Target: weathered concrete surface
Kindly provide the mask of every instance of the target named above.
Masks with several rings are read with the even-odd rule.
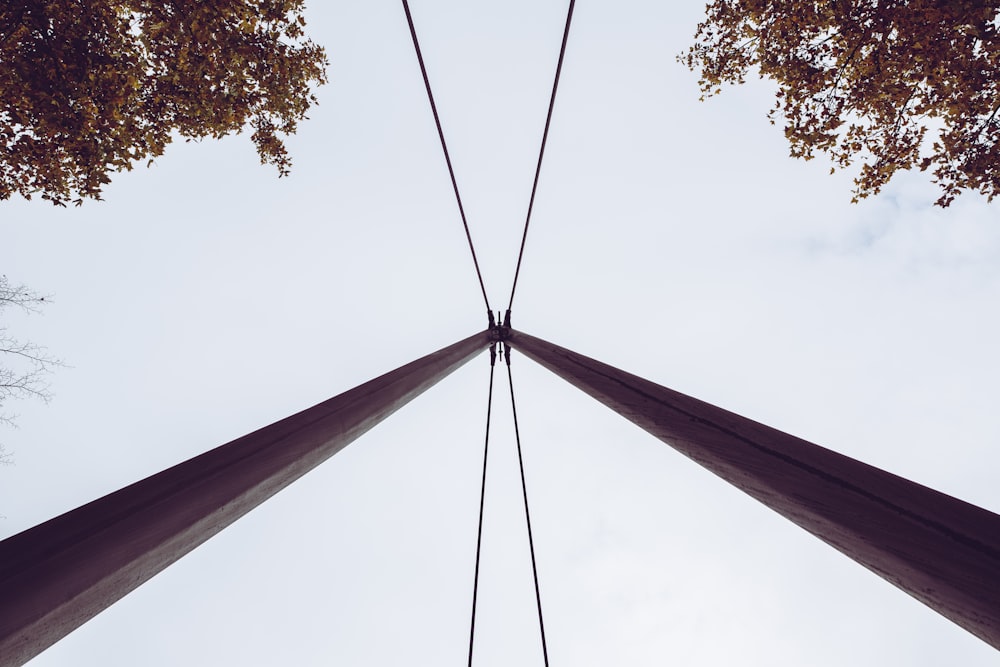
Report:
[[[521,332],[511,330],[507,343],[697,462],[993,646],[1000,649],[1000,516],[991,512],[719,408]]]
[[[490,344],[490,332],[484,331],[422,358],[317,405],[166,470],[0,542],[0,666],[21,665],[334,454],[473,357]]]

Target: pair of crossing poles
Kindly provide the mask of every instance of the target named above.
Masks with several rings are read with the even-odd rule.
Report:
[[[508,327],[495,326],[421,358],[326,401],[147,478],[0,542],[0,667],[22,665],[328,458],[494,343],[502,341],[553,372],[709,470],[882,577],[994,647],[1000,649],[1000,516],[988,511]]]

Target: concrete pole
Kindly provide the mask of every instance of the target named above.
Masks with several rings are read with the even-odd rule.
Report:
[[[21,665],[45,649],[337,452],[490,345],[492,333],[484,331],[408,364],[317,405],[145,479],[0,542],[0,666]]]
[[[507,335],[507,343],[690,458],[996,648],[1000,648],[1000,517],[996,514],[698,400],[529,335],[512,330]]]

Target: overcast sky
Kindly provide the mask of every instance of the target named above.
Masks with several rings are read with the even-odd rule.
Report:
[[[514,311],[515,327],[978,505],[999,511],[1000,233],[995,210],[973,195],[935,210],[936,191],[923,174],[898,176],[880,197],[851,206],[849,174],[828,175],[828,163],[791,161],[781,131],[766,121],[774,90],[758,81],[699,104],[696,78],[673,60],[690,41],[704,2],[578,2]],[[392,0],[315,2],[308,31],[330,51],[330,84],[319,90],[321,104],[289,143],[296,163],[288,180],[259,165],[248,137],[174,145],[153,166],[115,177],[104,202],[59,210],[42,201],[0,203],[0,266],[9,279],[54,296],[44,315],[4,314],[12,334],[43,344],[71,366],[53,375],[53,402],[12,404],[21,428],[0,433],[15,463],[0,470],[0,537],[12,534],[309,406],[486,327],[484,310],[400,4]],[[514,370],[552,666],[995,666],[996,651],[519,355]],[[485,353],[322,466],[34,660],[37,667],[220,665],[457,665],[465,664],[488,369]],[[566,10],[564,0],[488,2],[413,0],[411,5],[493,306],[505,308]],[[476,650],[478,666],[542,665],[506,386],[497,384]]]

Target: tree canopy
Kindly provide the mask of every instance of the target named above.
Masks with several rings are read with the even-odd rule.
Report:
[[[792,156],[809,160],[824,151],[841,169],[861,161],[854,200],[876,194],[898,170],[930,170],[942,193],[936,204],[947,207],[962,190],[978,191],[991,200],[1000,193],[1000,125],[997,115],[1000,105],[1000,1],[992,0],[714,0],[707,7],[707,19],[698,26],[694,44],[679,60],[699,74],[703,98],[718,93],[723,83],[741,84],[752,70],[778,83],[777,101],[770,118],[783,120]]]
[[[0,7],[0,200],[19,194],[27,198],[36,194],[57,204],[99,197],[112,172],[131,169],[136,162],[159,156],[175,136],[191,139],[217,138],[249,128],[262,163],[274,165],[281,176],[288,173],[291,161],[281,136],[292,133],[316,99],[312,89],[325,81],[326,52],[304,35],[303,0],[5,0]]]

